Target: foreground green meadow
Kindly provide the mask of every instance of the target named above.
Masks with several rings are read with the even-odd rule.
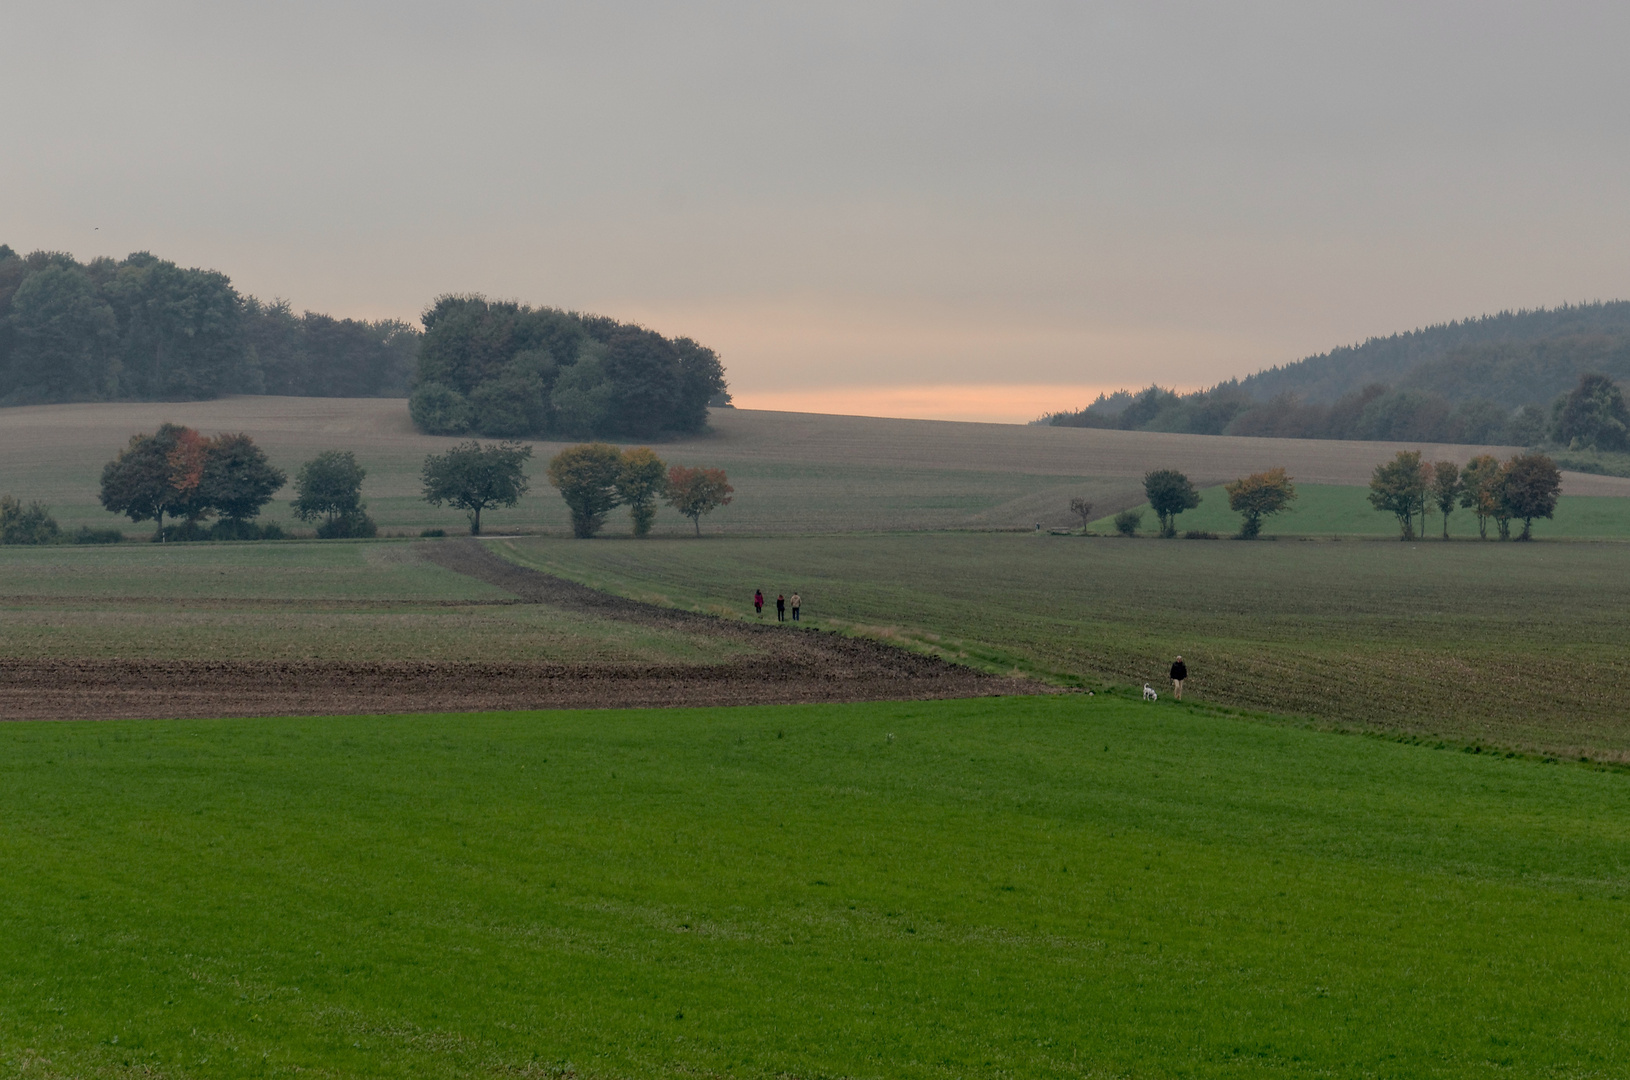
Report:
[[[0,726],[0,1074],[28,1076],[855,1076],[1620,1076],[1630,1060],[1630,828],[1630,777],[1617,773],[1263,724],[1193,707],[1076,697],[728,710]]]

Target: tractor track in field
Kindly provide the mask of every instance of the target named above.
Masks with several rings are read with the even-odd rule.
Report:
[[[522,603],[538,603],[597,617],[746,645],[748,654],[717,664],[549,662],[278,660],[0,659],[0,719],[87,719],[372,714],[530,709],[740,705],[956,698],[1049,692],[1042,683],[991,675],[873,641],[781,625],[758,625],[656,606],[605,593],[506,561],[473,539],[423,543],[418,550],[429,562],[502,588]]]

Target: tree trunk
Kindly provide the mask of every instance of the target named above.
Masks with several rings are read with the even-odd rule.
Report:
[[[481,507],[478,506],[473,510],[471,518],[472,523],[471,534],[473,536],[480,535],[480,523]]]
[[[695,528],[696,535],[699,539],[700,534],[699,523],[700,514],[696,515],[692,515]]]
[[[158,533],[159,540],[162,544],[165,542],[163,522],[163,512],[161,508],[157,513]]]

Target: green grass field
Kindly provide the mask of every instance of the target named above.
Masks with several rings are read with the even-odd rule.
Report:
[[[510,558],[602,588],[666,604],[745,617],[753,588],[803,595],[809,624],[878,636],[1002,670],[1013,668],[1084,681],[1160,685],[1173,655],[1184,654],[1193,674],[1192,692],[1213,701],[1355,725],[1567,754],[1630,760],[1630,630],[1621,614],[1630,604],[1630,546],[1616,543],[1519,544],[1364,541],[1203,542],[977,533],[889,534],[843,536],[710,538],[700,541],[578,541],[530,538],[492,542]]]
[[[344,542],[296,541],[269,543],[0,547],[0,657],[399,660],[717,661],[737,653],[727,642],[619,623],[536,605],[514,605],[508,593],[421,560],[406,541]]]
[[[1622,1076],[1630,1056],[1628,779],[1623,774],[1263,724],[1194,707],[1071,698],[697,711],[0,725],[0,1074],[33,1077],[845,1076],[849,1077]]]
[[[1368,488],[1358,486],[1297,484],[1298,497],[1290,510],[1264,521],[1264,536],[1357,536],[1396,537],[1400,533],[1395,516],[1376,511],[1368,501]],[[1563,496],[1558,502],[1554,519],[1535,521],[1534,536],[1541,538],[1630,538],[1630,500],[1609,496]],[[1211,532],[1227,538],[1238,532],[1241,519],[1228,508],[1227,494],[1220,485],[1202,490],[1200,505],[1178,516],[1178,529]],[[1475,516],[1465,510],[1456,510],[1449,517],[1449,535],[1455,539],[1474,540],[1479,538]],[[1427,516],[1427,540],[1442,537],[1443,518],[1434,510]],[[1137,508],[1144,511],[1143,532],[1153,535],[1158,529],[1158,521],[1146,502]],[[1111,515],[1092,522],[1090,530],[1105,534],[1116,533]],[[1488,527],[1490,538],[1497,536],[1493,522]]]

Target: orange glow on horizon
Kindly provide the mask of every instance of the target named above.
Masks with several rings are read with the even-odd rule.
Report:
[[[887,386],[830,386],[792,390],[732,391],[734,404],[740,408],[848,415],[1004,423],[1027,423],[1048,413],[1077,410],[1090,404],[1100,393],[1113,393],[1121,387],[1088,386],[1077,384],[920,384]]]

